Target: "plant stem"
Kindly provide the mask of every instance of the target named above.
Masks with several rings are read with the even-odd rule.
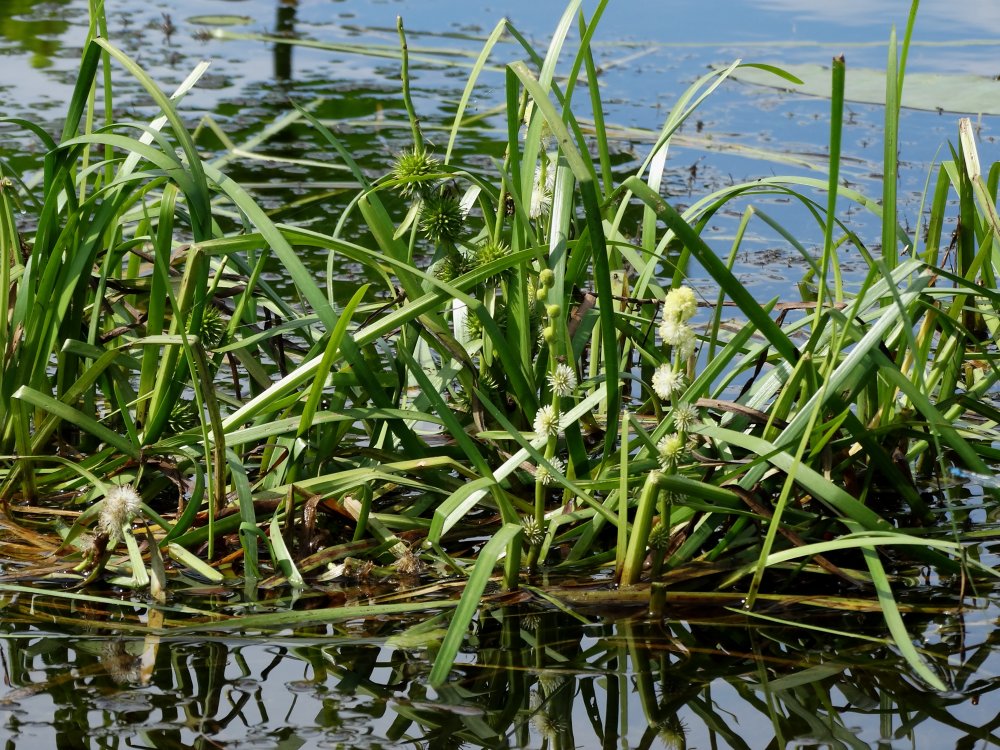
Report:
[[[397,16],[397,28],[400,40],[401,54],[401,79],[403,100],[410,122],[415,151],[423,152],[424,146],[419,125],[419,120],[416,115],[411,96],[409,79],[408,56],[408,48],[401,16]]]

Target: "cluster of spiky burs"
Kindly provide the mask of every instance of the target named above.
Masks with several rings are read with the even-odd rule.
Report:
[[[440,162],[424,146],[415,127],[415,145],[399,153],[384,185],[409,202],[408,214],[396,235],[409,230],[412,248],[420,237],[434,249],[429,272],[439,281],[449,284],[472,271],[479,275],[472,293],[482,308],[476,311],[456,298],[451,310],[456,338],[477,363],[478,378],[453,384],[451,405],[457,410],[473,410],[473,389],[503,406],[514,424],[523,430],[530,425],[537,439],[545,437],[540,459],[534,462],[535,497],[532,512],[522,518],[529,568],[537,564],[545,536],[547,499],[566,475],[567,465],[561,440],[560,419],[576,394],[578,380],[576,363],[566,361],[568,349],[558,343],[559,331],[565,327],[565,309],[555,288],[555,272],[536,259],[523,266],[513,265],[510,246],[504,238],[514,220],[506,210],[503,189],[495,197],[464,170]],[[534,383],[528,389],[537,397],[516,405],[493,397],[510,392],[508,375],[495,348],[497,336],[518,338],[526,356],[535,362]],[[542,232],[550,213],[557,163],[549,153],[541,153],[528,200],[523,200],[519,217],[532,223],[531,235]],[[518,317],[511,323],[508,308],[517,301]]]
[[[505,259],[510,253],[509,246],[498,238],[491,235],[484,221],[480,227],[468,223],[470,207],[478,191],[473,187],[461,197],[458,179],[459,173],[444,165],[423,146],[418,145],[397,154],[390,176],[391,184],[403,198],[411,201],[410,213],[411,225],[434,247],[431,268],[437,278],[449,282],[469,271]],[[503,270],[498,270],[491,278],[500,276]]]
[[[503,238],[504,222],[499,220],[493,225],[485,217],[496,208],[498,216],[503,212],[485,197],[481,188],[462,169],[443,163],[421,142],[398,153],[385,184],[409,203],[407,216],[398,231],[409,230],[411,253],[417,256],[417,241],[422,238],[430,258],[429,273],[442,282],[449,284],[470,271],[480,272],[480,280],[473,292],[499,330],[506,330],[507,308],[510,290],[506,287],[511,278],[511,247]],[[471,352],[477,348],[469,342],[482,341],[478,377],[474,386],[484,392],[494,393],[505,388],[506,377],[502,367],[497,367],[489,334],[483,328],[480,316],[471,313],[464,305],[456,303],[452,312],[456,339],[466,343]],[[451,401],[459,411],[471,408],[472,397],[466,385],[454,384]],[[533,323],[537,323],[539,305],[535,302],[534,277],[530,276],[526,293]]]

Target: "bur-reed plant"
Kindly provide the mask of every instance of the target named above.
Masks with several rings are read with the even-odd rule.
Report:
[[[409,140],[383,178],[371,180],[329,124],[302,106],[287,120],[310,125],[359,187],[329,232],[277,223],[222,170],[231,156],[205,157],[179,115],[178,102],[200,71],[168,98],[114,43],[92,33],[59,142],[26,122],[48,151],[37,189],[6,181],[1,192],[7,350],[2,364],[0,438],[10,457],[0,490],[10,515],[59,492],[82,514],[68,528],[53,520],[69,565],[79,567],[80,541],[110,483],[134,483],[153,546],[203,577],[243,576],[250,584],[303,586],[333,563],[360,557],[378,566],[427,564],[467,579],[462,599],[380,605],[379,613],[456,608],[430,678],[442,684],[498,565],[508,591],[531,582],[533,574],[611,572],[623,590],[650,581],[709,590],[740,588],[751,610],[764,589],[841,589],[876,600],[895,643],[927,685],[943,684],[909,642],[893,593],[900,581],[878,550],[967,579],[996,573],[971,561],[957,528],[908,532],[909,517],[923,528],[931,518],[914,477],[955,462],[982,473],[994,457],[996,411],[984,400],[998,380],[986,348],[997,328],[995,276],[997,166],[984,179],[967,122],[951,159],[940,166],[922,250],[899,226],[890,184],[880,205],[839,180],[845,62],[833,61],[829,178],[771,177],[718,189],[679,212],[661,192],[672,140],[701,103],[744,62],[702,75],[680,97],[635,173],[615,175],[591,43],[606,1],[588,18],[570,1],[543,56],[506,20],[499,22],[472,66],[442,154],[427,144],[409,86],[407,36],[399,23],[403,99]],[[506,143],[490,168],[460,164],[456,151],[472,93],[505,34],[525,57],[504,67]],[[761,220],[803,255],[804,274],[797,300],[755,300],[731,271],[748,227]],[[98,121],[97,73],[113,67],[139,80],[159,110],[149,123]],[[321,278],[300,259],[304,253],[345,257],[370,276],[347,301],[334,299],[333,263]],[[772,196],[794,199],[823,237],[817,258],[766,210]],[[837,217],[843,202],[854,202],[883,221],[881,256]],[[702,238],[703,227],[723,210],[744,212],[727,257]],[[886,143],[895,143],[903,63],[889,67]],[[857,289],[846,287],[836,253],[850,244],[869,265]],[[11,207],[15,189],[38,210],[36,231],[23,242]],[[150,580],[131,547],[130,564],[113,559],[108,570],[133,586]],[[943,228],[955,194],[960,222],[955,258],[941,252]],[[305,620],[292,612],[238,618],[245,628],[286,627]],[[263,281],[263,271],[277,264],[290,283],[288,300]],[[721,325],[726,304],[738,311],[739,329]],[[879,507],[890,491],[907,516]],[[74,466],[57,454],[68,446],[80,457]]]

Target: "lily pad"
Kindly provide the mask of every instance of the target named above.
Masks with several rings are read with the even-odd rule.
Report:
[[[218,26],[232,26],[245,25],[251,23],[253,19],[251,17],[242,15],[198,15],[187,18],[187,22],[195,25]]]
[[[967,114],[1000,114],[1000,80],[989,77],[966,74],[947,74],[914,72],[906,74],[902,99],[902,107],[921,110],[953,112]],[[810,64],[781,65],[781,69],[804,81],[801,85],[791,84],[760,68],[742,67],[733,72],[732,77],[746,83],[784,89],[808,95],[831,98],[831,71],[829,66]],[[845,99],[852,102],[885,105],[885,74],[882,70],[867,68],[852,68],[848,66],[846,73]]]

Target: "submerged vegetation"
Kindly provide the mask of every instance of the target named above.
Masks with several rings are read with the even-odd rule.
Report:
[[[309,106],[296,107],[285,123],[307,123],[329,144],[330,162],[351,171],[358,191],[325,231],[276,222],[206,149],[180,116],[181,99],[204,71],[197,70],[169,97],[108,37],[99,3],[59,140],[32,122],[15,120],[47,153],[36,179],[4,169],[0,195],[0,343],[0,494],[8,591],[46,590],[46,580],[87,590],[107,583],[151,592],[149,628],[268,630],[383,614],[448,612],[430,681],[442,685],[490,586],[559,607],[636,605],[661,619],[674,599],[732,606],[754,618],[779,594],[822,608],[881,611],[890,639],[925,685],[943,691],[951,682],[946,667],[916,650],[904,626],[901,603],[914,569],[932,569],[954,605],[997,571],[977,560],[977,534],[921,489],[956,468],[984,476],[997,458],[996,358],[1000,164],[981,169],[971,126],[964,120],[949,158],[936,169],[915,231],[901,227],[895,192],[900,97],[916,2],[901,42],[890,39],[886,84],[884,188],[881,196],[863,196],[839,180],[845,63],[833,60],[828,178],[772,176],[719,189],[678,212],[661,192],[672,139],[705,98],[746,63],[706,73],[679,98],[638,172],[615,173],[591,43],[606,2],[588,20],[571,1],[543,56],[506,20],[497,24],[471,71],[442,153],[426,143],[409,88],[405,34],[400,23],[402,90],[412,141],[385,176],[373,180]],[[193,612],[169,605],[170,592],[206,581],[298,589],[338,578],[399,580],[414,590],[402,600],[266,614]],[[506,140],[495,159],[460,164],[452,157],[477,80],[505,34],[522,46],[524,59],[505,66]],[[805,268],[795,300],[756,300],[731,272],[745,234],[758,221],[783,237]],[[112,70],[138,80],[160,112],[148,123],[114,119]],[[798,204],[823,238],[815,249],[783,227],[761,206],[776,195]],[[728,254],[709,247],[701,232],[723,210],[742,215]],[[879,218],[882,233],[871,245],[836,217],[849,202]],[[850,246],[868,263],[859,284],[845,284],[837,254]],[[538,587],[543,573],[597,581],[588,589]],[[341,298],[340,261],[353,263],[365,281]],[[439,583],[452,576],[464,583],[456,600]],[[752,66],[788,82],[794,78],[771,66]],[[324,276],[303,257],[328,259]],[[287,283],[280,291],[266,280],[277,271]]]

